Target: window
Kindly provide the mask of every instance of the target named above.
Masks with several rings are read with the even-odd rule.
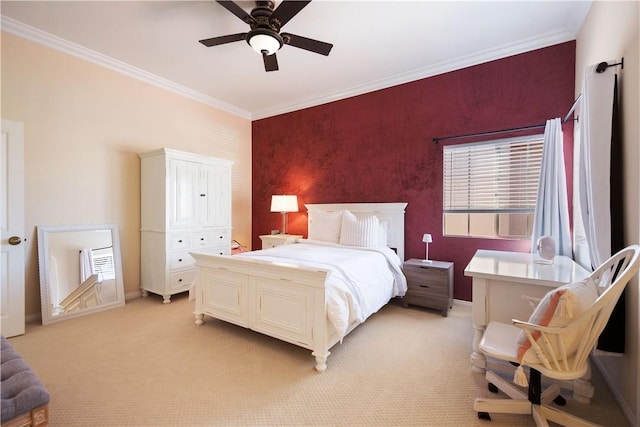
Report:
[[[115,272],[114,263],[113,248],[109,246],[108,248],[92,249],[92,253],[94,273],[98,273],[101,280],[111,280],[115,279]]]
[[[527,238],[531,236],[540,173],[543,143],[543,135],[536,135],[465,144],[445,146],[443,152],[443,234],[451,236],[464,236],[490,238]]]

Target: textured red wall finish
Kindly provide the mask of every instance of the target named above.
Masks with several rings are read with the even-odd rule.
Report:
[[[406,202],[405,249],[406,257],[424,258],[425,247],[421,240],[423,233],[432,233],[434,242],[429,246],[430,258],[455,262],[454,298],[471,301],[471,280],[462,273],[477,248],[529,252],[530,240],[503,240],[442,237],[442,144],[469,143],[473,138],[433,143],[433,138],[542,124],[548,119],[565,116],[573,102],[575,71],[575,41],[561,44],[318,106],[256,121],[252,123],[253,189],[252,225],[254,249],[261,246],[258,236],[282,227],[280,213],[269,213],[271,194],[294,194],[298,196],[300,212],[289,214],[289,233],[307,235],[305,203]],[[565,151],[569,197],[571,202],[573,131],[573,121],[564,125]]]

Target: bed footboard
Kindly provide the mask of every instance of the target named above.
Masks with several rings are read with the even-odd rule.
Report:
[[[195,323],[199,325],[203,324],[205,315],[220,319],[311,350],[316,360],[316,370],[321,373],[326,369],[329,350],[339,339],[327,319],[325,299],[325,281],[329,271],[291,266],[234,256],[217,255],[195,252],[191,254],[195,259],[198,272],[195,287]]]

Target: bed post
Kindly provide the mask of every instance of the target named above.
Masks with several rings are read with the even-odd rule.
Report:
[[[202,277],[201,277],[203,273],[202,268],[198,267],[196,269],[196,275],[193,283],[190,290],[190,297],[191,298],[195,299],[195,311],[194,309],[195,323],[196,325],[200,326],[204,324],[204,310],[202,306],[204,304],[203,300],[202,289]],[[191,295],[192,291],[194,295]]]
[[[314,308],[313,313],[313,350],[312,354],[315,358],[316,362],[315,371],[322,373],[327,369],[326,361],[330,354],[329,349],[329,333],[327,329],[329,324],[326,311],[325,293],[324,288],[316,287],[313,292],[314,296],[313,301]]]

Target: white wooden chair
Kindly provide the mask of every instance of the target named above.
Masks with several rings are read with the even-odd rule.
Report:
[[[490,322],[478,347],[487,356],[529,368],[528,389],[521,388],[492,371],[486,373],[490,391],[495,392],[500,390],[510,397],[506,399],[495,399],[475,398],[474,407],[480,419],[490,420],[490,413],[531,414],[537,426],[548,426],[547,420],[565,426],[594,426],[590,423],[550,405],[554,401],[561,406],[565,403],[560,394],[560,387],[555,383],[542,392],[541,375],[553,380],[573,380],[581,378],[589,369],[589,357],[616,304],[626,285],[639,268],[640,245],[632,245],[620,251],[596,269],[584,283],[591,280],[596,287],[595,302],[583,308],[582,312],[565,321],[563,326],[541,326],[535,323],[513,320],[511,324]],[[535,354],[529,361],[518,355],[518,349],[524,339]],[[525,377],[519,380],[524,387],[526,381]]]

